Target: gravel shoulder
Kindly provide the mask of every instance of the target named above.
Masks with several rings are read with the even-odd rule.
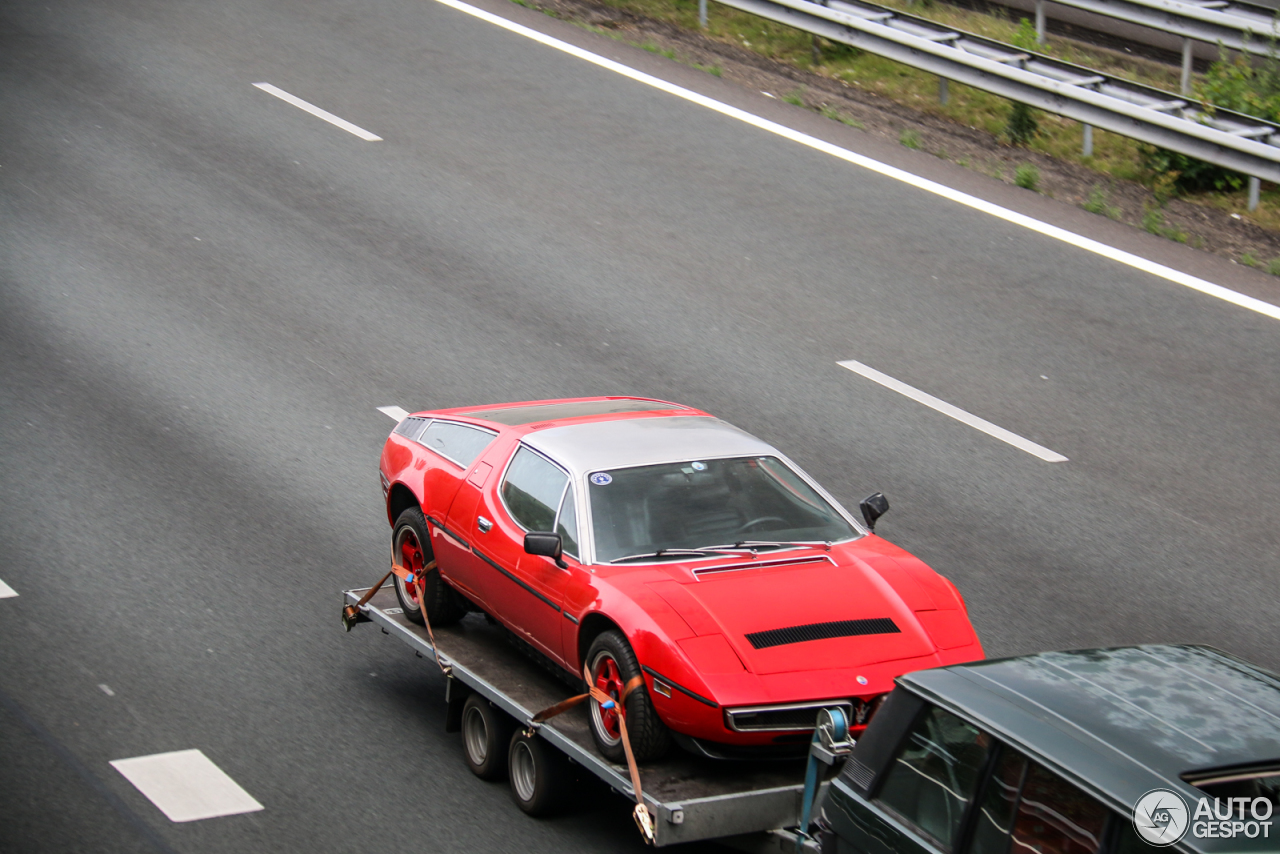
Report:
[[[1152,192],[1138,183],[1114,179],[1083,166],[1008,144],[992,134],[919,110],[834,79],[765,57],[736,44],[719,41],[700,33],[590,0],[517,0],[522,5],[654,51],[671,52],[680,63],[706,69],[717,68],[723,80],[778,96],[795,95],[810,109],[832,111],[865,132],[897,144],[904,131],[914,131],[919,149],[1012,185],[1016,168],[1029,163],[1039,170],[1038,192],[1064,203],[1082,208],[1101,185],[1106,203],[1100,215],[1142,230],[1147,212],[1158,206]],[[1263,270],[1274,258],[1280,270],[1280,234],[1266,229],[1243,217],[1174,197],[1164,204],[1158,233],[1198,249],[1237,261],[1252,257]]]

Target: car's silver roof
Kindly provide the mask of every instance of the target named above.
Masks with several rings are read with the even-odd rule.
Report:
[[[576,477],[595,471],[679,461],[744,456],[779,455],[778,451],[767,443],[717,418],[706,416],[672,416],[631,418],[566,425],[533,432],[524,437],[524,442],[569,468]]]

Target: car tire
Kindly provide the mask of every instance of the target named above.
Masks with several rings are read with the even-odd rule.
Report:
[[[508,754],[509,778],[512,799],[521,810],[531,816],[539,817],[551,815],[561,809],[565,802],[570,779],[565,759],[544,740],[536,735],[530,736],[522,731],[518,731],[511,737]]]
[[[489,701],[477,694],[471,693],[465,702],[461,714],[461,729],[464,745],[464,756],[469,769],[479,778],[490,781],[502,780],[507,774],[510,740],[516,726],[514,719],[491,705]]]
[[[425,519],[420,509],[412,507],[402,512],[393,528],[391,560],[418,574],[425,565],[433,560],[430,536]],[[467,612],[465,600],[443,581],[438,569],[432,568],[426,575],[425,595],[426,614],[434,628],[458,622]],[[421,625],[424,621],[416,584],[410,585],[395,575],[395,591],[405,617],[410,621]]]
[[[597,636],[590,645],[586,658],[593,683],[616,699],[625,685],[634,677],[641,675],[641,670],[630,644],[619,630],[608,630]],[[632,750],[637,762],[655,760],[667,754],[672,742],[671,734],[656,712],[646,686],[642,685],[631,692],[625,704],[625,721]],[[600,702],[590,701],[591,732],[601,754],[613,762],[624,763],[626,759],[618,725],[612,711],[602,709]]]

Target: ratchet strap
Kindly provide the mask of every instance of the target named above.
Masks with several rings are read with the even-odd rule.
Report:
[[[342,621],[348,633],[361,618],[360,611],[381,588],[395,571],[394,565],[392,570],[387,573],[377,584],[369,588],[355,605],[348,605],[343,608]]]
[[[654,830],[652,818],[644,802],[638,767],[630,743],[625,721],[625,701],[633,691],[644,686],[644,677],[638,674],[626,683],[620,696],[616,701],[597,687],[591,684],[590,672],[584,664],[583,675],[588,687],[588,692],[564,700],[534,715],[525,731],[531,738],[535,729],[544,722],[580,704],[589,698],[599,702],[603,708],[615,708],[618,714],[619,729],[636,802],[633,817],[646,843],[654,844]]]
[[[419,608],[429,639],[435,660],[444,676],[452,679],[452,667],[442,662],[439,655],[438,649],[427,613],[425,599],[426,577],[436,566],[436,561],[431,559],[415,576],[413,572],[397,564],[393,564],[392,572],[408,583],[414,584],[418,591]]]

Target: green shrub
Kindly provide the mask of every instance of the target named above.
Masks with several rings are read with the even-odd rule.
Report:
[[[1005,129],[1005,134],[1011,144],[1024,146],[1030,143],[1039,133],[1039,125],[1034,108],[1019,102],[1014,102],[1010,112],[1008,122]]]
[[[1192,193],[1210,191],[1228,192],[1238,190],[1245,185],[1246,175],[1182,154],[1153,146],[1140,143],[1139,148],[1140,165],[1158,190],[1160,184],[1165,183],[1174,191],[1181,193]]]
[[[900,134],[900,144],[911,149],[919,149],[921,144],[921,139],[920,135],[916,130],[904,128]]]
[[[1015,170],[1014,181],[1015,185],[1022,188],[1034,191],[1037,189],[1040,174],[1038,168],[1031,164],[1024,163],[1019,165]]]
[[[1023,50],[1036,52],[1039,48],[1036,29],[1033,23],[1027,18],[1021,18],[1017,29],[1013,35],[1011,41],[1013,45]]]
[[[1107,191],[1099,184],[1095,184],[1091,189],[1089,196],[1082,206],[1087,212],[1104,215],[1111,219],[1119,219],[1121,212],[1119,207],[1109,205]]]

